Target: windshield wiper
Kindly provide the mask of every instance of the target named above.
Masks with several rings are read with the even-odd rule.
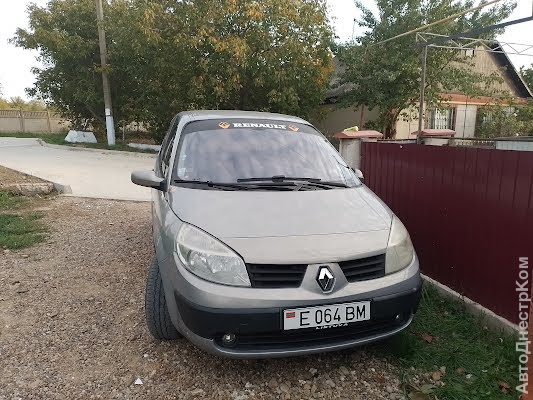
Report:
[[[317,182],[322,180],[319,178],[296,177],[292,177],[283,175],[274,175],[276,176],[266,177],[241,178],[237,179],[237,182],[261,182],[270,181],[274,182],[295,181],[305,181],[312,182]]]
[[[219,182],[196,180],[189,180],[175,179],[173,183],[184,184],[194,184],[203,185],[213,189],[228,190],[294,190],[297,184],[294,182],[266,182],[257,184],[247,183],[238,183],[240,182],[233,183]]]
[[[324,181],[320,178],[294,177],[287,176],[281,175],[275,175],[277,176],[267,177],[243,178],[237,179],[237,182],[291,182],[289,181],[298,182],[305,182],[309,184],[315,185],[319,187],[337,187],[346,188],[348,187],[345,183],[329,181]]]
[[[254,187],[248,185],[244,185],[237,183],[231,183],[215,182],[209,181],[193,180],[189,180],[175,179],[173,183],[184,184],[193,184],[204,185],[213,188],[227,190],[246,190]]]

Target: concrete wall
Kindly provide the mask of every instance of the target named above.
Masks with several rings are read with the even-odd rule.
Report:
[[[527,151],[533,151],[533,140],[527,140],[529,141],[521,140],[515,140],[517,141],[509,140],[496,140],[496,149],[500,150],[504,150]]]
[[[339,152],[348,165],[353,168],[360,169],[361,159],[361,139],[341,139],[339,146]]]
[[[68,129],[70,124],[59,115],[56,113],[45,111],[32,111],[10,110],[0,110],[0,133],[59,133]]]

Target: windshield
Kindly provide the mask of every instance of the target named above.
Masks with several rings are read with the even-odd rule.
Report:
[[[308,179],[340,183],[349,187],[360,185],[355,175],[325,138],[310,126],[299,124],[291,124],[284,121],[231,120],[223,121],[207,120],[190,123],[186,126],[181,136],[175,164],[175,179],[187,181],[206,181],[224,183],[237,183],[254,178],[267,180],[271,177],[284,177],[289,181],[293,177],[297,179]]]

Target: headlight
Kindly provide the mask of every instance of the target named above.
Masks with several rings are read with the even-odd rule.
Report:
[[[414,249],[408,233],[405,227],[399,219],[394,215],[386,253],[386,274],[394,273],[407,267],[412,262],[414,255]]]
[[[240,286],[251,286],[246,267],[242,259],[233,251],[228,247],[213,237],[197,228],[188,224],[183,224],[178,233],[176,250],[180,260],[187,269],[194,274],[206,280],[227,285]]]

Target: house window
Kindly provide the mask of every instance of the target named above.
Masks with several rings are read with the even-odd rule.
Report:
[[[448,129],[455,130],[456,108],[445,108],[441,109],[437,108],[430,111],[429,118],[429,125],[431,129]]]

